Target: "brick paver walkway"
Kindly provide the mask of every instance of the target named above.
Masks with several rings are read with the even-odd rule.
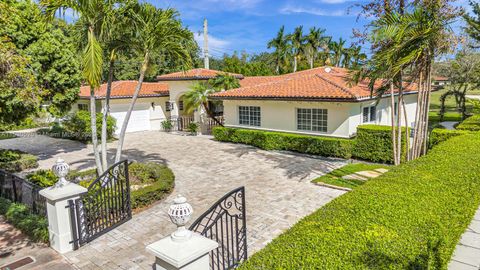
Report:
[[[250,254],[262,248],[270,241],[303,217],[324,205],[345,192],[314,185],[310,180],[345,164],[345,160],[313,157],[289,153],[269,152],[247,146],[216,142],[205,136],[192,137],[167,134],[159,132],[141,132],[127,135],[125,154],[129,159],[144,160],[166,163],[174,172],[176,177],[176,186],[173,194],[164,201],[140,213],[134,215],[133,219],[76,251],[65,255],[70,262],[82,269],[151,269],[154,258],[145,251],[146,245],[158,240],[172,232],[174,228],[165,212],[176,194],[181,194],[188,198],[194,209],[193,219],[197,217],[219,198],[227,192],[241,185],[246,187],[248,242]],[[38,138],[24,138],[0,141],[0,149],[7,146],[42,154],[41,166],[47,168],[52,165],[56,157],[61,156],[75,167],[85,168],[93,165],[92,157],[90,148],[72,141],[54,140],[42,136]],[[35,146],[38,141],[43,146]]]

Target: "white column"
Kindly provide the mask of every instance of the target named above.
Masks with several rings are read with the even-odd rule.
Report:
[[[56,175],[60,178],[56,185],[41,190],[39,194],[47,199],[47,211],[49,227],[49,238],[51,247],[60,253],[65,253],[73,250],[73,240],[72,227],[70,213],[70,209],[68,206],[68,200],[75,200],[82,194],[86,193],[87,189],[76,184],[66,181],[65,177],[68,172],[68,165],[63,160],[59,159],[56,164],[52,169]]]
[[[199,234],[187,230],[185,226],[191,217],[193,210],[190,204],[187,203],[185,198],[179,195],[174,201],[174,203],[169,209],[168,213],[172,222],[177,225],[177,230],[169,236],[147,246],[147,251],[155,256],[155,270],[210,270],[209,259],[209,253],[218,247],[218,243]]]

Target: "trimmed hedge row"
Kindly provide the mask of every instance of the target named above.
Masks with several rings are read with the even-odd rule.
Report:
[[[49,239],[48,226],[47,218],[32,214],[26,205],[17,203],[13,203],[5,198],[0,198],[0,215],[4,215],[7,221],[27,235],[34,241],[48,243]]]
[[[437,145],[442,142],[443,142],[453,137],[464,135],[470,133],[469,131],[463,130],[451,130],[435,128],[431,132],[429,138],[429,148],[431,148]]]
[[[480,131],[480,114],[476,115],[474,115],[466,119],[457,126],[456,129],[460,130],[475,131]]]
[[[355,139],[355,145],[353,153],[353,156],[357,158],[374,162],[388,163],[392,163],[393,152],[391,130],[391,126],[369,125],[362,125],[357,127],[357,135]],[[402,152],[402,160],[406,160],[406,145],[405,128],[402,128],[402,143],[403,147]]]
[[[350,139],[346,139],[326,137],[316,136],[301,135],[285,133],[233,128],[221,127],[215,127],[213,130],[213,136],[219,141],[248,144],[267,150],[286,150],[309,154],[346,158],[351,158],[354,144],[354,141]]]
[[[267,150],[285,150],[317,155],[344,158],[349,158],[354,157],[375,162],[381,162],[392,163],[391,130],[389,126],[368,125],[358,126],[356,139],[346,139],[330,137],[315,136],[255,130],[221,127],[215,127],[213,130],[213,136],[218,141],[248,144]],[[405,145],[405,135],[402,138],[403,145]],[[406,152],[404,147],[404,157]]]
[[[131,205],[132,209],[138,209],[152,204],[166,197],[173,190],[174,186],[175,177],[172,171],[166,166],[153,163],[133,163],[130,167],[129,174],[133,174],[136,176],[130,177],[133,183],[145,183],[149,185],[131,191]]]
[[[452,254],[458,241],[470,222],[480,202],[480,162],[466,162],[480,159],[480,134],[466,134],[451,139],[433,148],[428,155],[393,168],[385,174],[334,200],[299,222],[254,255],[240,267],[241,270],[274,269],[446,269]]]

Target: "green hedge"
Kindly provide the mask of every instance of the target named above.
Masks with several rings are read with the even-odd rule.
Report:
[[[255,130],[230,128],[224,127],[215,127],[213,130],[213,135],[217,141],[221,141],[246,144],[255,146],[267,150],[285,150],[298,152],[302,153],[334,157],[349,158],[352,156],[352,151],[354,144],[354,140],[328,137],[303,135]]]
[[[460,130],[475,131],[480,131],[480,114],[469,117],[469,118],[466,119],[457,126],[456,129]]]
[[[440,143],[445,141],[453,137],[454,137],[467,134],[470,131],[460,130],[452,130],[442,129],[434,128],[430,134],[429,139],[429,147],[431,148],[439,144]]]
[[[357,135],[355,139],[356,143],[353,152],[353,156],[357,158],[374,162],[389,163],[393,163],[393,156],[391,130],[391,126],[369,125],[362,125],[357,127]],[[402,128],[402,143],[403,147],[402,152],[402,160],[405,160],[406,156],[406,151],[405,128]]]
[[[274,269],[445,269],[461,236],[471,221],[480,202],[480,163],[471,161],[480,160],[480,134],[468,134],[453,138],[435,147],[425,156],[394,168],[385,174],[334,200],[299,222],[254,255],[240,267],[241,270]]]
[[[16,150],[12,150],[0,149],[0,169],[2,169],[11,172],[19,172],[23,170],[34,168],[38,167],[38,159],[36,156],[20,151]]]
[[[13,203],[6,199],[0,197],[0,215],[4,215],[7,221],[27,235],[34,241],[45,242],[46,244],[49,240],[48,225],[47,218],[32,214],[26,205],[21,204],[17,203]]]
[[[0,132],[0,140],[10,139],[18,137],[14,134],[10,133],[6,133]]]
[[[133,169],[133,174],[131,170],[128,171],[133,184],[148,184],[147,186],[131,191],[131,205],[132,209],[138,209],[152,204],[157,201],[161,200],[173,190],[175,177],[172,171],[166,166],[153,163],[134,163],[128,167]]]

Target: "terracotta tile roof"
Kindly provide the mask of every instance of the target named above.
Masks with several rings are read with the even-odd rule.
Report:
[[[449,81],[449,78],[448,77],[440,76],[433,76],[433,80],[436,81]]]
[[[133,96],[138,81],[116,81],[112,82],[111,97],[114,98],[128,98]],[[148,97],[169,96],[169,91],[168,84],[155,82],[154,83],[148,82],[144,82],[142,85],[142,89],[140,90],[139,97]],[[98,99],[102,99],[106,97],[107,84],[103,83],[95,92],[95,97]],[[79,96],[82,98],[90,98],[90,88],[88,85],[80,87],[80,92]]]
[[[214,70],[201,68],[196,68],[198,69],[192,69],[185,71],[183,71],[167,74],[157,76],[157,81],[164,81],[187,80],[205,80],[213,78],[219,74],[226,73],[239,79],[243,79],[243,75],[239,74],[223,72],[223,71]]]
[[[247,77],[240,81],[241,87],[239,88],[213,94],[212,97],[216,99],[284,99],[339,100],[356,101],[370,98],[370,92],[367,81],[363,81],[354,86],[350,86],[348,82],[349,70],[335,67],[330,68],[321,67],[304,71],[277,76],[261,77]],[[405,87],[405,92],[410,92],[415,91],[415,85],[410,85]],[[377,87],[381,86],[379,81]]]

